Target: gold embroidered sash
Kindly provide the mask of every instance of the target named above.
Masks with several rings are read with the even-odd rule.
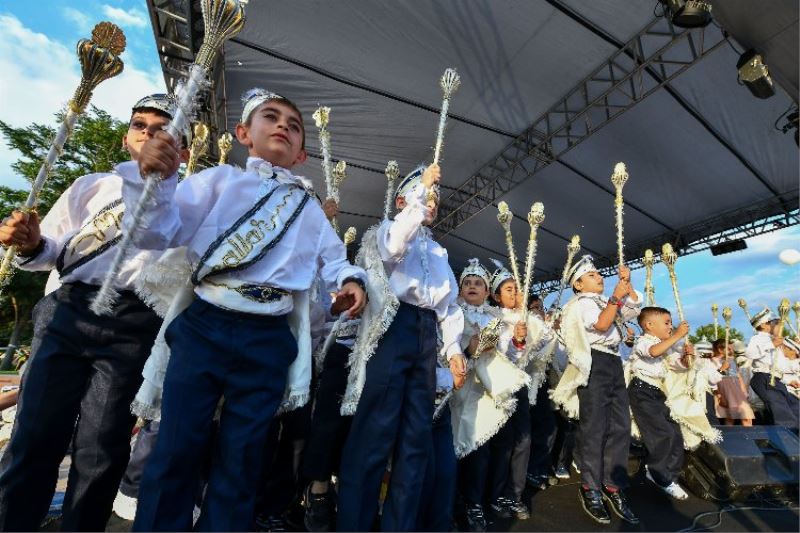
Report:
[[[66,242],[60,253],[56,264],[59,275],[64,276],[103,253],[118,243],[121,238],[121,224],[125,209],[122,199],[117,199],[104,207],[76,233]]]

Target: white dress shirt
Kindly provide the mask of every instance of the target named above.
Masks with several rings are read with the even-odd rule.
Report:
[[[122,199],[123,180],[116,173],[95,173],[78,178],[58,199],[41,222],[42,250],[33,257],[25,257],[17,256],[16,263],[22,270],[45,271],[55,269],[58,257],[67,243],[81,228],[90,223],[101,210],[113,202]],[[116,247],[112,247],[61,277],[60,283],[81,282],[99,286],[103,281],[116,252]],[[144,265],[156,260],[161,253],[136,250],[128,256],[121,268],[118,276],[114,281],[114,287],[119,290],[131,290]],[[48,285],[52,288],[59,285],[52,275]]]
[[[776,378],[780,379],[784,374],[796,372],[800,364],[800,359],[791,360],[786,357],[781,349],[774,346],[772,342],[772,336],[765,332],[758,332],[751,339],[746,349],[745,356],[752,361],[752,371],[756,372],[770,374],[773,369],[773,358],[776,358],[774,369]]]
[[[194,269],[212,243],[235,223],[260,198],[283,183],[305,184],[288,171],[257,158],[250,157],[245,170],[228,165],[213,167],[188,177],[178,184],[177,175],[161,181],[156,191],[154,205],[146,210],[141,230],[133,233],[133,241],[142,248],[156,250],[187,245],[187,258]],[[271,306],[249,307],[242,303],[232,303],[216,290],[219,284],[261,284],[291,292],[309,290],[317,272],[324,283],[322,290],[330,292],[338,290],[344,279],[353,276],[365,280],[366,276],[363,270],[347,262],[345,248],[327,220],[319,204],[311,198],[279,242],[258,262],[242,270],[207,276],[195,289],[198,296],[213,304],[240,311],[277,315],[289,313],[292,309],[292,299],[282,300]],[[136,203],[143,188],[138,165],[125,163],[117,169],[124,178],[123,199],[130,210]],[[127,231],[127,216],[122,223]]]
[[[619,355],[619,345],[623,339],[623,335],[615,321],[606,332],[599,332],[594,327],[598,320],[601,313],[607,306],[608,298],[604,295],[593,293],[580,293],[575,297],[579,298],[576,304],[586,332],[587,339],[592,349],[612,354]],[[623,304],[619,310],[619,316],[623,323],[635,319],[641,310],[643,297],[640,292],[636,291],[637,301],[633,301],[627,296],[622,299]]]
[[[458,286],[449,264],[447,251],[432,238],[431,231],[422,225],[427,209],[424,203],[425,189],[420,182],[405,195],[407,206],[391,220],[384,220],[378,229],[377,242],[379,251],[389,278],[391,288],[400,301],[422,308],[435,311],[441,331],[443,344],[442,351],[448,358],[461,352],[460,344],[464,321],[463,313],[457,304]]]
[[[675,344],[666,352],[660,356],[654,357],[650,354],[650,349],[662,341],[653,335],[646,333],[638,338],[629,359],[629,363],[634,376],[652,385],[658,386],[658,382],[666,376],[668,370],[675,370],[673,371],[685,370],[685,367],[680,363],[681,355]]]

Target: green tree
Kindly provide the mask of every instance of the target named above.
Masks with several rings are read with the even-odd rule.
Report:
[[[689,337],[690,342],[694,344],[698,342],[703,338],[712,343],[717,338],[714,334],[714,326],[712,322],[711,324],[700,326],[695,330],[694,334],[690,334]],[[738,330],[734,328],[731,328],[730,333],[730,341],[739,340],[744,340],[743,334]],[[723,339],[725,338],[725,331],[724,324],[720,324],[718,328],[718,338]]]
[[[115,119],[105,112],[92,106],[90,110],[78,119],[73,133],[66,145],[62,155],[49,176],[39,197],[38,212],[44,217],[58,197],[79,177],[91,173],[109,171],[116,164],[129,159],[129,154],[123,149],[121,140],[127,129],[127,123]],[[0,300],[0,339],[9,339],[8,344],[27,344],[32,336],[31,311],[36,302],[41,298],[48,272],[26,272],[18,270],[10,283],[3,291],[3,296]],[[33,183],[57,130],[53,127],[35,123],[17,129],[0,119],[0,131],[9,147],[19,152],[21,156],[12,166],[14,171]],[[22,190],[0,185],[0,217],[5,218],[12,210],[25,202],[30,188]],[[57,124],[62,119],[60,114],[56,116]]]

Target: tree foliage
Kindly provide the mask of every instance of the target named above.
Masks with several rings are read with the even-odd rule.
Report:
[[[698,342],[703,338],[711,343],[718,338],[725,339],[725,331],[724,324],[720,324],[718,328],[718,337],[714,336],[714,325],[712,323],[697,327],[694,334],[690,334],[689,337],[690,342],[694,344]],[[739,340],[745,341],[744,336],[740,331],[735,328],[731,328],[730,333],[730,341]]]
[[[73,134],[67,142],[63,153],[45,183],[38,200],[38,210],[42,219],[57,199],[77,178],[90,173],[109,171],[118,163],[129,159],[129,155],[122,147],[122,136],[127,132],[127,123],[115,119],[104,111],[92,106],[88,112],[78,118]],[[4,137],[6,145],[19,152],[21,156],[12,166],[14,171],[32,183],[49,149],[56,132],[56,127],[35,123],[17,129],[0,119],[0,133]],[[3,297],[0,303],[0,342],[5,342],[10,336],[14,324],[14,314],[8,298],[13,294],[18,301],[20,318],[26,322],[22,336],[23,343],[31,337],[30,313],[34,305],[42,296],[48,272],[28,272],[17,270],[11,282],[3,291]],[[5,218],[16,208],[24,203],[29,193],[29,187],[23,190],[0,185],[0,217]],[[60,124],[62,114],[57,114],[56,125]]]

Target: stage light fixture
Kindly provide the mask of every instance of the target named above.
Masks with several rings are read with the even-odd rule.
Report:
[[[747,248],[747,242],[743,239],[738,239],[725,242],[710,246],[710,250],[713,256],[716,256],[743,250]]]
[[[743,53],[737,62],[738,76],[739,80],[749,89],[752,94],[758,98],[765,99],[770,97],[775,94],[774,84],[768,70],[767,66],[763,61],[763,57],[752,48]]]
[[[711,12],[712,7],[708,1],[700,0],[659,0],[664,6],[669,14],[670,19],[675,26],[686,28],[706,27],[712,21]]]

